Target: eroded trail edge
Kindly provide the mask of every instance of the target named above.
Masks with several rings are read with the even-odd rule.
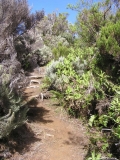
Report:
[[[45,99],[42,101],[37,95],[41,92],[40,85],[42,85],[42,82],[44,75],[45,68],[44,67],[41,75],[39,72],[35,71],[28,76],[31,78],[31,82],[29,86],[25,89],[24,93],[27,99],[27,100],[32,98],[30,97],[36,97],[29,103],[28,120],[27,124],[25,125],[23,130],[21,130],[21,136],[19,140],[18,150],[14,154],[14,156],[10,159],[14,160],[18,159],[19,160],[74,160],[84,160],[87,153],[88,139],[86,135],[86,130],[83,126],[80,120],[74,119],[70,119],[61,107],[57,106],[56,102],[54,100],[50,99]]]

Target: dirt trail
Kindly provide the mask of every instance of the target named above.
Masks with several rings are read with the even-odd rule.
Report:
[[[85,160],[86,150],[86,146],[88,145],[88,141],[85,128],[82,125],[79,120],[74,119],[70,119],[62,109],[56,105],[54,100],[49,99],[45,99],[43,102],[42,100],[38,98],[39,99],[34,99],[29,105],[30,109],[28,113],[28,119],[27,126],[25,125],[18,133],[20,137],[18,141],[17,148],[14,154],[10,160],[64,160]],[[27,98],[28,99],[40,93],[40,89],[39,87],[42,83],[42,79],[44,78],[40,78],[40,77],[44,77],[44,73],[41,75],[34,71],[30,76],[32,76],[39,75],[39,78],[35,79],[36,78],[31,78],[31,80],[35,80],[39,81],[40,83],[41,84],[37,83],[36,84],[32,81],[31,82],[31,86],[38,86],[35,88],[29,88],[29,87],[25,89],[25,94]],[[16,138],[18,138],[17,136],[16,134]],[[44,67],[43,70],[45,70]]]

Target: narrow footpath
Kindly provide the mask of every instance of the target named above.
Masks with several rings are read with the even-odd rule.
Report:
[[[15,144],[12,142],[15,147],[15,150],[13,156],[9,159],[12,160],[83,160],[87,159],[85,157],[87,153],[88,139],[86,134],[86,130],[83,126],[80,120],[74,119],[75,118],[70,118],[62,108],[62,107],[58,106],[55,100],[48,98],[50,99],[41,99],[40,96],[38,97],[42,91],[41,90],[42,81],[44,77],[45,68],[43,67],[40,71],[36,71],[32,72],[29,76],[30,80],[30,82],[29,86],[25,89],[24,93],[26,98],[26,101],[30,101],[28,100],[32,98],[34,99],[29,103],[28,120],[26,124],[16,132],[16,136],[17,142],[15,142]]]

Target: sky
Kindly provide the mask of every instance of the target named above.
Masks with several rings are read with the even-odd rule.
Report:
[[[46,15],[54,12],[59,13],[67,13],[65,12],[69,13],[68,19],[69,23],[74,23],[76,19],[77,12],[75,11],[73,11],[69,9],[67,9],[67,5],[70,4],[76,4],[77,2],[77,0],[28,0],[28,3],[31,8],[32,6],[32,12],[38,11],[44,9]]]
[[[68,19],[69,23],[74,23],[76,21],[77,11],[74,11],[70,9],[67,9],[67,5],[70,4],[76,5],[75,4],[79,1],[77,0],[28,0],[28,3],[31,8],[32,8],[32,12],[39,11],[43,9],[44,9],[46,15],[54,12],[57,13],[65,13],[67,12],[69,14]],[[101,0],[88,0],[88,2],[96,2]]]

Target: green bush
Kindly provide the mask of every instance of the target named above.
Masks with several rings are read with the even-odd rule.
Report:
[[[115,22],[117,23],[113,23],[111,22],[107,23],[104,27],[101,28],[100,35],[99,39],[97,41],[97,45],[100,50],[100,53],[103,54],[107,54],[112,55],[114,59],[119,60],[120,60],[120,21]]]
[[[66,46],[62,45],[62,43],[59,43],[57,47],[56,47],[52,50],[54,59],[56,60],[60,57],[65,57],[70,53],[70,49]]]
[[[52,58],[52,53],[50,48],[44,45],[43,47],[36,50],[35,50],[33,54],[36,55],[37,55],[37,64],[40,66],[47,64]]]
[[[107,76],[101,71],[95,71],[95,67],[93,48],[88,48],[90,49],[86,49],[86,51],[81,50],[71,51],[71,53],[65,58],[61,58],[56,61],[51,62],[50,66],[48,67],[47,74],[48,79],[49,77],[49,82],[50,84],[55,90],[64,95],[60,97],[64,97],[64,105],[68,110],[72,111],[72,110],[79,115],[83,112],[88,115],[89,110],[95,111],[95,107],[93,110],[93,102],[95,103],[101,99],[104,99],[106,96],[106,92],[111,88],[111,84],[107,81]],[[85,57],[90,59],[88,60],[84,60]],[[87,63],[90,61],[92,63]],[[77,53],[74,52],[79,52]]]
[[[120,82],[120,74],[119,70],[120,66],[120,21],[115,22],[117,23],[113,23],[111,22],[106,24],[106,26],[102,27],[99,37],[97,41],[97,47],[99,48],[98,65],[99,67],[109,75],[112,81],[119,84]]]
[[[101,115],[99,118],[99,124],[103,125],[105,127],[111,128],[112,126],[112,130],[113,132],[115,137],[119,139],[120,138],[119,134],[120,126],[120,88],[116,88],[115,90],[115,94],[112,100],[111,101],[111,102],[107,111],[106,114]]]
[[[28,109],[25,105],[24,107],[22,103],[22,98],[18,95],[15,94],[9,90],[6,86],[2,86],[0,92],[0,139],[8,136],[11,132],[13,130],[24,123],[25,123],[26,119],[26,116]]]

